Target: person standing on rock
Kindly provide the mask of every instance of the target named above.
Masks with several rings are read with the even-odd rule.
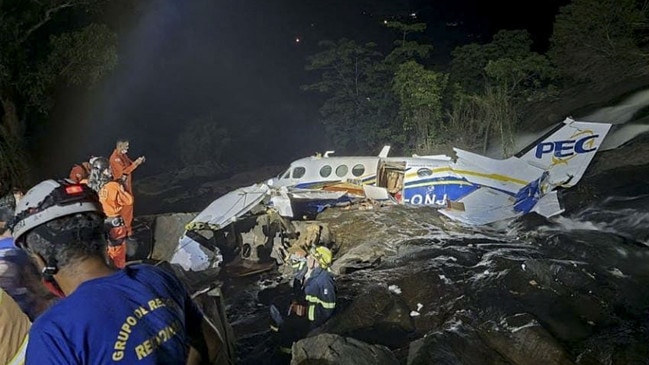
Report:
[[[103,157],[97,157],[93,163],[93,167],[89,179],[88,186],[98,193],[99,200],[106,216],[105,223],[108,234],[108,255],[117,268],[124,268],[126,261],[126,244],[127,230],[124,217],[123,212],[131,207],[133,203],[133,198],[120,183],[112,179],[112,174],[108,160]]]
[[[138,157],[135,161],[131,160],[127,154],[131,143],[125,139],[119,139],[116,143],[116,147],[109,158],[111,170],[113,175],[113,179],[122,183],[126,191],[133,197],[132,180],[132,174],[136,168],[146,161],[144,156]],[[123,210],[122,214],[126,228],[128,237],[132,236],[133,204],[130,205],[130,206]]]

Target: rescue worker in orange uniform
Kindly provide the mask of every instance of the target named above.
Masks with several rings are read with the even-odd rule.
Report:
[[[132,182],[132,172],[140,165],[145,162],[145,157],[143,156],[138,157],[134,162],[127,155],[130,145],[129,140],[121,139],[116,142],[116,148],[110,156],[110,165],[113,175],[113,179],[121,182],[128,193],[133,197]],[[124,208],[121,215],[123,217],[127,232],[127,236],[132,236],[133,204],[131,205]]]
[[[121,268],[125,267],[126,257],[126,244],[127,230],[123,213],[128,207],[132,213],[133,196],[126,191],[123,185],[114,180],[108,160],[102,157],[98,157],[94,162],[88,184],[93,190],[97,191],[106,218],[105,223],[109,238],[108,251],[108,255],[111,259],[116,267]]]
[[[90,162],[82,162],[82,163],[74,165],[71,170],[68,178],[76,183],[80,183],[82,180],[86,180],[89,176],[91,168]]]

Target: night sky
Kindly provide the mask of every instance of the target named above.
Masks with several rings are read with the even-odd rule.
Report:
[[[292,159],[327,149],[317,125],[319,101],[317,95],[304,93],[299,86],[313,80],[314,75],[305,71],[306,57],[318,52],[317,41],[347,37],[360,42],[375,41],[387,48],[393,33],[381,25],[384,19],[415,19],[427,23],[429,28],[423,39],[434,45],[433,62],[445,64],[453,47],[472,42],[489,42],[492,34],[499,29],[529,29],[540,51],[546,47],[554,16],[563,1],[514,2],[466,0],[410,1],[392,0],[226,0],[142,0],[132,9],[118,9],[106,15],[107,21],[119,35],[119,65],[105,81],[90,90],[65,90],[59,95],[49,128],[43,129],[36,153],[40,155],[40,177],[65,176],[73,164],[92,155],[107,155],[111,153],[116,138],[125,137],[131,140],[131,156],[147,155],[147,164],[138,171],[141,176],[162,172],[177,153],[176,136],[188,121],[211,114],[215,121],[235,121],[243,126],[249,121],[258,121],[267,127],[258,145],[278,144],[278,154],[259,156],[259,164],[288,164]]]

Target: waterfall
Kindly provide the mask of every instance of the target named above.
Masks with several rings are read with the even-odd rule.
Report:
[[[649,105],[649,89],[645,89],[637,92],[619,102],[615,105],[603,107],[585,116],[571,116],[576,120],[609,123],[613,124],[613,127],[600,147],[600,151],[604,151],[617,148],[644,133],[649,132],[649,116],[642,117],[638,119],[634,119],[634,115],[639,111]],[[536,133],[524,132],[519,132],[515,138],[515,146],[514,151],[520,151],[553,127],[553,125],[544,130]],[[486,155],[493,158],[503,158],[500,141],[495,141],[487,151]]]
[[[602,121],[614,124],[614,128],[609,133],[600,148],[600,151],[610,150],[618,147],[630,141],[639,135],[649,131],[649,117],[643,117],[639,119],[634,119],[634,115],[643,108],[649,105],[649,89],[639,91],[615,105],[602,108],[580,119],[591,121]]]

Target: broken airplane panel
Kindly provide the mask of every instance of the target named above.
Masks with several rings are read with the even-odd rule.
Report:
[[[507,159],[499,160],[455,148],[456,159],[443,155],[403,157],[388,157],[389,147],[385,147],[378,156],[367,156],[353,157],[331,156],[331,150],[323,156],[313,156],[294,161],[286,171],[267,182],[271,188],[306,189],[326,189],[331,186],[340,186],[341,181],[357,187],[349,190],[357,193],[363,185],[373,186],[365,192],[374,197],[386,197],[404,204],[439,206],[441,213],[452,219],[473,225],[482,225],[532,212],[549,217],[563,212],[555,189],[572,187],[580,180],[609,130],[612,124],[575,121],[568,118],[517,154]]]

